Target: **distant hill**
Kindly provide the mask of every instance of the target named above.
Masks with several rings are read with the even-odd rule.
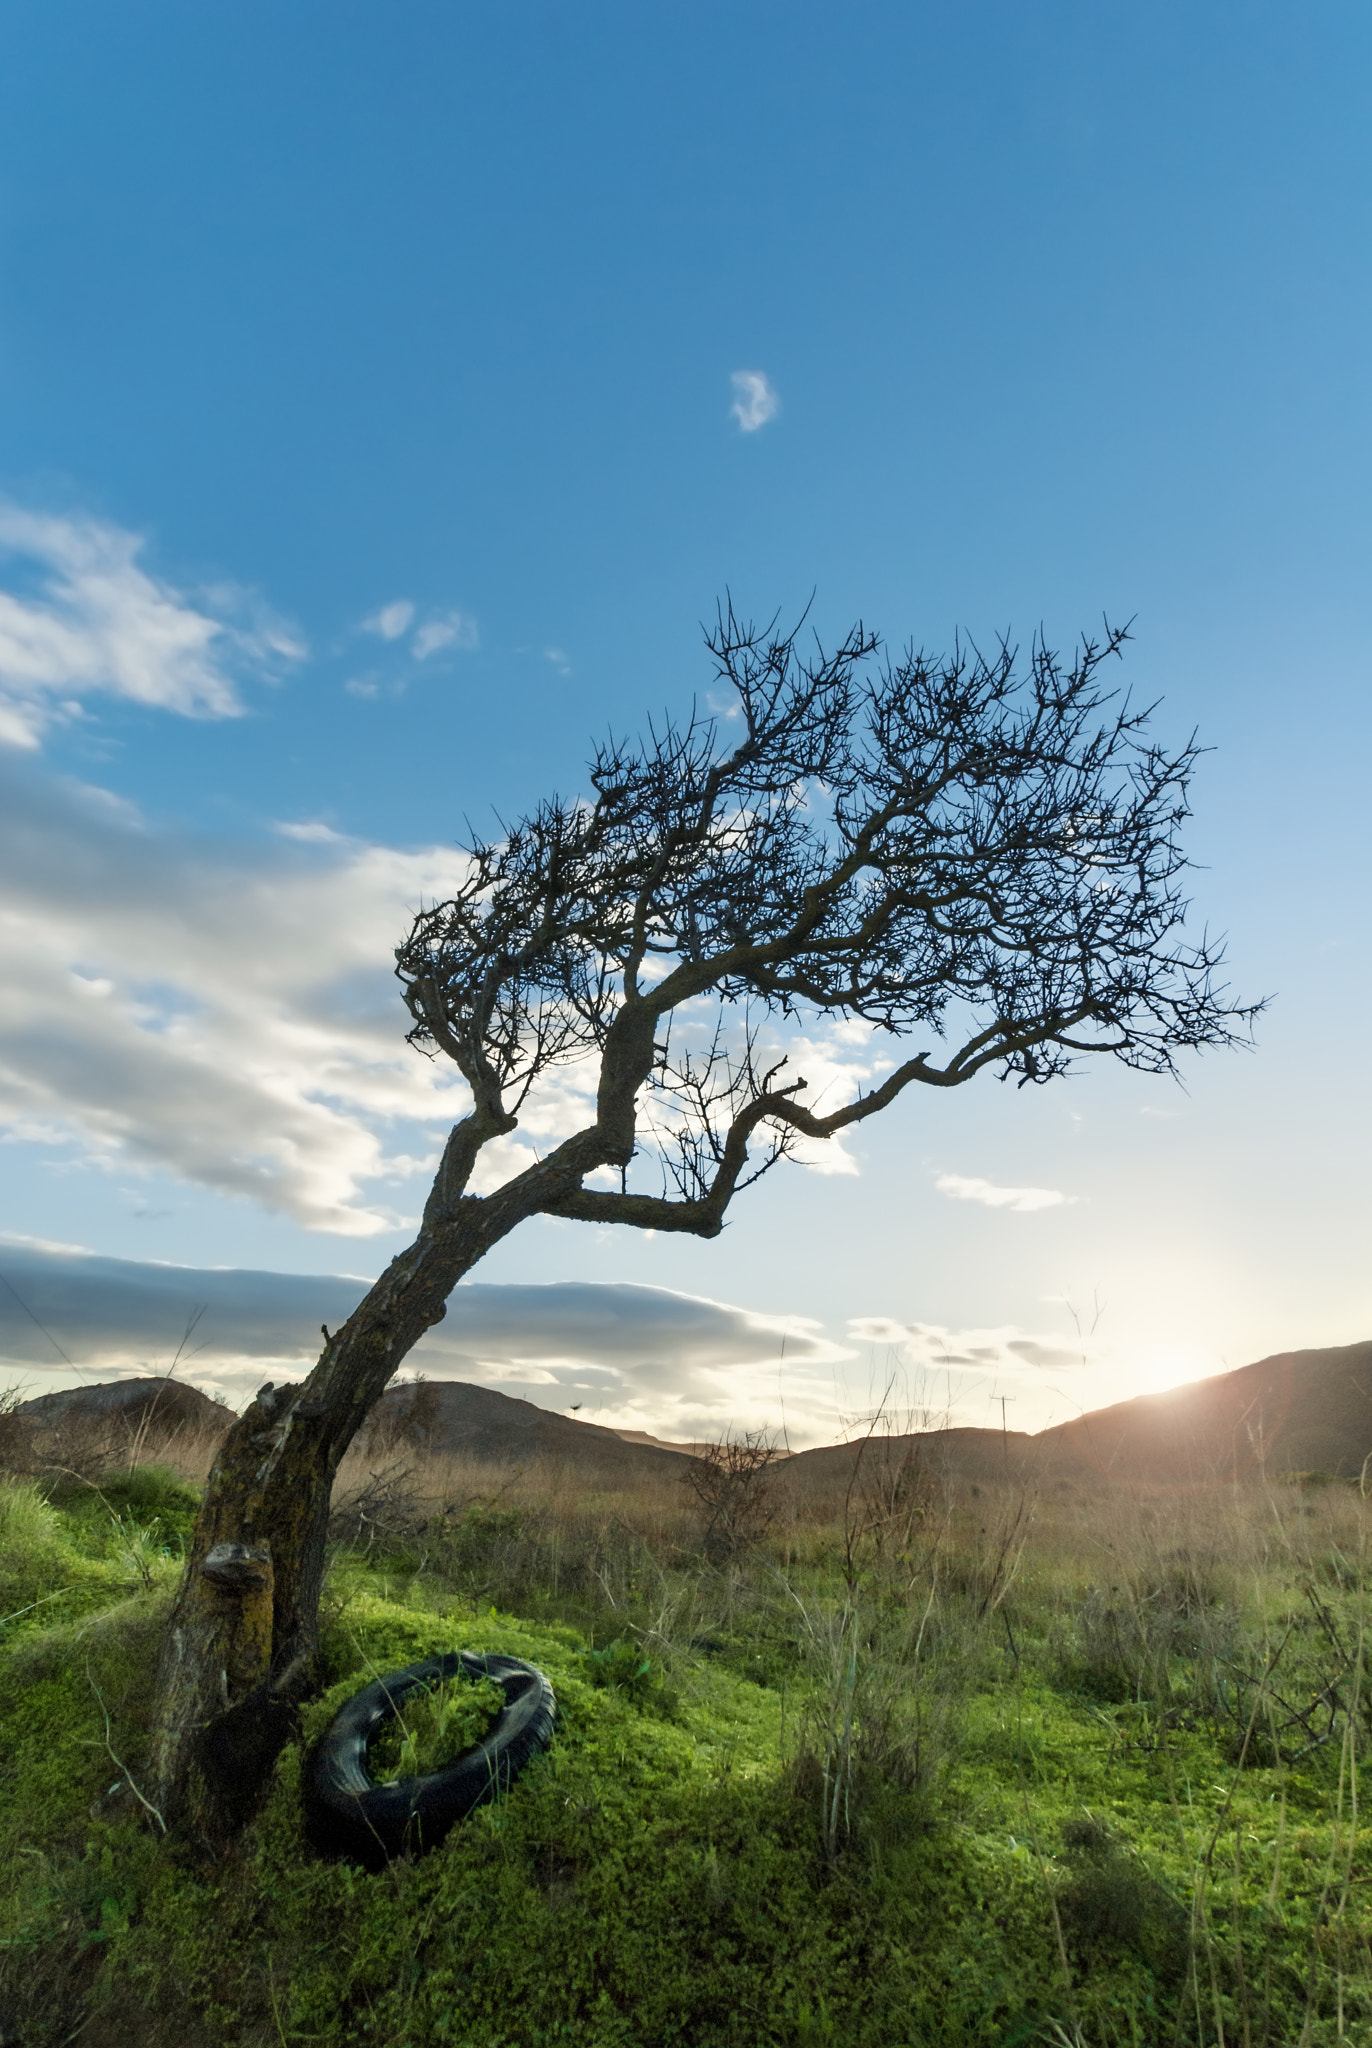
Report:
[[[860,1454],[868,1471],[913,1451],[939,1470],[969,1481],[1070,1475],[1177,1483],[1266,1471],[1317,1470],[1356,1477],[1372,1452],[1372,1340],[1340,1347],[1284,1353],[1190,1385],[1112,1405],[1038,1434],[964,1427],[804,1450],[785,1461],[789,1484],[824,1491],[847,1484]],[[494,1464],[553,1463],[596,1485],[678,1482],[686,1459],[707,1446],[667,1443],[641,1432],[617,1432],[469,1382],[422,1380],[390,1387],[364,1426],[363,1445],[374,1453],[408,1441]],[[232,1415],[195,1389],[169,1378],[137,1378],[41,1395],[20,1405],[15,1414],[40,1431],[98,1422],[155,1440],[182,1428],[223,1430]]]
[[[466,1382],[427,1380],[391,1386],[368,1418],[367,1440],[379,1448],[387,1437],[494,1463],[551,1461],[565,1465],[569,1475],[608,1484],[650,1480],[673,1483],[680,1479],[683,1466],[682,1452],[652,1443],[629,1442],[611,1429],[543,1409],[530,1402]]]
[[[931,1467],[967,1481],[1074,1476],[1179,1483],[1240,1476],[1262,1469],[1272,1472],[1315,1470],[1356,1477],[1372,1452],[1372,1341],[1345,1346],[1285,1353],[1186,1386],[1112,1405],[1034,1435],[990,1429],[956,1428],[819,1448],[799,1453],[788,1467],[792,1480],[811,1491],[847,1485],[860,1454],[869,1474],[915,1450]]]
[[[551,1460],[565,1465],[570,1474],[607,1485],[680,1479],[689,1446],[669,1447],[650,1439],[627,1441],[612,1429],[554,1413],[491,1389],[464,1382],[420,1380],[391,1386],[370,1414],[362,1432],[362,1445],[375,1453],[405,1441],[499,1465]],[[94,1429],[117,1435],[120,1445],[140,1434],[157,1443],[186,1427],[223,1433],[234,1419],[233,1413],[186,1384],[167,1377],[142,1377],[65,1389],[24,1401],[13,1411],[18,1420],[39,1435]]]
[[[929,1471],[965,1480],[990,1482],[1005,1477],[1020,1479],[1033,1467],[1035,1439],[1026,1433],[973,1427],[953,1427],[931,1431],[889,1436],[880,1434],[796,1453],[786,1467],[788,1483],[808,1492],[832,1492],[848,1485],[859,1463],[868,1484],[911,1457],[917,1457]]]
[[[1036,1455],[1045,1469],[1175,1481],[1239,1476],[1262,1467],[1270,1471],[1317,1470],[1355,1476],[1372,1452],[1372,1340],[1345,1346],[1283,1353],[1221,1375],[1110,1406],[1039,1434],[1034,1440]]]
[[[14,1412],[38,1428],[45,1429],[98,1420],[137,1433],[162,1437],[185,1427],[226,1430],[234,1414],[193,1387],[166,1376],[134,1378],[66,1389],[35,1397],[18,1405]]]
[[[615,1432],[624,1442],[651,1445],[684,1456],[705,1457],[717,1447],[717,1440],[705,1440],[690,1442],[664,1440],[646,1432],[620,1429]],[[783,1447],[777,1447],[773,1454],[775,1460],[788,1459],[793,1453]]]

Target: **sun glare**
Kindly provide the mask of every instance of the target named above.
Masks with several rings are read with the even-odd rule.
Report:
[[[1223,1364],[1197,1346],[1161,1345],[1141,1350],[1130,1362],[1124,1377],[1130,1383],[1130,1391],[1121,1399],[1160,1393],[1225,1370]]]

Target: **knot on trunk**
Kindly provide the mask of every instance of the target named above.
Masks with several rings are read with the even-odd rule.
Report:
[[[241,1596],[270,1589],[273,1577],[270,1549],[266,1544],[252,1545],[230,1542],[215,1544],[207,1554],[201,1567],[202,1573],[222,1590]]]

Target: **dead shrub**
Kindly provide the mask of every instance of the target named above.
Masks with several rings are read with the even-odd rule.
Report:
[[[778,1449],[770,1433],[758,1430],[726,1435],[689,1461],[682,1482],[696,1498],[703,1526],[702,1537],[705,1554],[713,1561],[726,1561],[763,1542],[774,1524],[778,1507],[775,1482]]]
[[[419,1488],[416,1465],[402,1456],[369,1471],[340,1490],[336,1483],[328,1530],[328,1541],[366,1550],[408,1543],[426,1532],[435,1504],[425,1500]]]

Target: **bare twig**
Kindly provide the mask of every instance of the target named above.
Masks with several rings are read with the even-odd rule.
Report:
[[[100,1708],[104,1723],[104,1747],[132,1792],[157,1825],[159,1830],[165,1834],[167,1826],[162,1814],[154,1804],[146,1798],[126,1766],[113,1750],[111,1739],[111,1722],[108,1710],[87,1662],[86,1671],[88,1682]]]

